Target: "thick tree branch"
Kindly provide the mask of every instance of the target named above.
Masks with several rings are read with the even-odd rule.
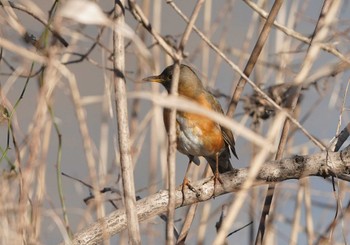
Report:
[[[266,162],[260,172],[254,185],[255,186],[292,179],[298,179],[309,176],[320,176],[325,177],[334,176],[336,177],[346,175],[350,173],[350,145],[341,152],[323,152],[315,154],[302,156],[296,156],[278,161],[272,161]],[[102,226],[104,229],[104,235],[112,236],[120,232],[126,228],[127,222],[124,208],[113,212],[108,216],[92,224],[84,230],[76,234],[71,244],[96,244],[102,242]],[[136,207],[139,221],[143,221],[166,212],[167,208],[169,195],[167,190],[162,190],[155,194],[138,201]],[[185,200],[182,205],[182,195],[180,189],[176,191],[176,208],[193,204],[199,202],[206,201],[212,198],[214,188],[212,178],[206,178],[190,184],[201,194],[197,197],[195,193],[189,190],[185,191]],[[248,168],[242,168],[220,175],[223,185],[217,185],[215,189],[216,196],[231,192],[238,191],[246,179],[248,172]]]

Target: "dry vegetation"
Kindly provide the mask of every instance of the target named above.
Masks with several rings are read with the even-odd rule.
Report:
[[[349,133],[349,39],[350,13],[348,1],[331,0],[317,1],[211,1],[164,1],[160,0],[126,1],[43,1],[38,0],[16,1],[0,0],[0,149],[1,153],[0,200],[0,244],[78,244],[115,243],[184,244],[288,244],[346,244],[349,240],[349,217],[350,197],[348,188],[350,160]],[[237,170],[222,175],[223,184],[215,190],[216,199],[212,199],[213,187],[212,174],[204,161],[199,167],[193,166],[190,177],[200,196],[187,189],[184,200],[177,186],[184,175],[187,159],[175,152],[174,126],[167,137],[163,129],[162,111],[164,107],[204,114],[233,131],[240,160],[232,159]],[[227,115],[220,115],[174,95],[167,96],[156,86],[141,83],[143,77],[158,73],[171,63],[185,63],[193,67],[204,83],[220,100]]]

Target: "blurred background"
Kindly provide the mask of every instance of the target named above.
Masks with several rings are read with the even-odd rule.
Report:
[[[103,209],[105,215],[123,206],[118,143],[117,122],[115,111],[113,80],[113,52],[111,27],[99,21],[99,12],[112,21],[114,1],[96,1],[93,6],[99,7],[88,14],[82,9],[67,13],[67,1],[0,1],[0,46],[1,124],[0,129],[1,171],[1,239],[3,245],[15,238],[16,243],[55,244],[62,242],[67,232],[76,233],[97,219],[95,202],[83,201],[91,196],[91,171],[95,171],[99,186],[112,189],[104,194]],[[167,187],[167,137],[163,125],[162,108],[140,95],[166,96],[164,88],[154,84],[143,83],[142,78],[159,73],[173,61],[144,27],[126,2],[125,21],[143,45],[138,46],[134,38],[125,38],[125,67],[131,148],[135,182],[136,196],[143,198]],[[325,37],[314,45],[320,45],[319,52],[311,63],[311,67],[302,83],[302,97],[297,106],[295,116],[307,131],[326,145],[349,121],[349,103],[347,87],[349,83],[349,45],[350,9],[348,1],[340,1],[330,21]],[[338,215],[345,214],[349,199],[348,184],[343,181],[336,181],[337,192],[333,192],[331,180],[318,177],[308,177],[301,180],[284,181],[276,186],[270,232],[274,244],[314,244],[324,236],[328,237],[337,208],[341,211]],[[295,0],[283,3],[250,79],[282,106],[289,97],[288,90],[303,67],[309,47],[308,41],[312,36],[318,23],[324,2]],[[262,16],[269,13],[274,2],[265,0],[251,1],[217,1],[205,0],[195,22],[196,28],[231,61],[242,71],[247,63],[265,20]],[[235,70],[193,30],[184,48],[184,63],[192,67],[205,85],[220,101],[225,112],[241,75]],[[135,1],[156,32],[176,50],[187,25],[181,14],[190,18],[197,1],[177,1]],[[274,122],[276,111],[247,84],[239,101],[233,120],[265,138]],[[200,204],[186,241],[187,244],[212,244],[216,235],[215,223],[219,221],[223,207],[235,201],[235,193],[230,193]],[[254,244],[267,186],[253,187],[230,231],[250,225],[228,237],[227,244]],[[322,151],[299,130],[292,126],[283,157],[316,153]],[[241,134],[239,130],[232,128],[236,141],[236,150],[240,159],[231,159],[235,168],[251,167],[253,158],[260,148]],[[166,223],[157,216],[140,224],[142,244],[165,244]],[[332,229],[332,244],[344,244],[349,241],[349,220],[346,215]],[[177,152],[176,163],[176,184],[181,185],[187,166],[188,158]],[[192,166],[191,181],[202,178],[207,165],[203,158],[201,166]],[[175,226],[180,230],[189,207],[183,207],[176,210]],[[127,231],[111,237],[110,243],[127,244]],[[91,140],[91,153],[83,146],[87,138]],[[54,35],[40,20],[47,22],[58,34]],[[89,153],[93,155],[93,166],[86,165]],[[86,136],[81,133],[82,123],[87,126]],[[91,24],[80,20],[80,16],[89,17]],[[67,48],[57,35],[68,43]],[[83,120],[76,116],[83,112]],[[272,160],[276,157],[272,154],[268,160]],[[45,62],[39,57],[47,57]],[[277,135],[275,145],[280,140]]]

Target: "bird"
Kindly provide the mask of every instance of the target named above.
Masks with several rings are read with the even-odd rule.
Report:
[[[204,157],[209,164],[214,175],[214,195],[216,182],[218,180],[222,183],[219,174],[234,170],[230,160],[231,156],[230,150],[238,160],[238,157],[235,148],[235,141],[232,131],[224,127],[207,117],[203,115],[177,110],[176,115],[176,122],[177,150],[188,157],[189,161],[182,185],[182,194],[186,185],[192,190],[195,190],[190,184],[187,176],[192,162],[198,165],[199,161],[198,157]],[[196,103],[200,106],[219,113],[224,114],[222,107],[218,101],[203,85],[200,79],[191,67],[181,63],[180,68],[178,87],[178,95],[186,98]],[[173,64],[164,69],[160,75],[145,77],[142,81],[158,83],[162,84],[169,94],[170,93],[174,68]],[[170,110],[165,107],[163,117],[166,130],[169,131],[169,118]]]

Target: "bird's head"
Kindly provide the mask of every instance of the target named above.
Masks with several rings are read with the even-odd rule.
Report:
[[[194,93],[195,91],[199,89],[203,89],[203,86],[200,80],[196,74],[189,66],[185,65],[180,65],[180,71],[178,89],[179,94],[183,94],[184,95],[190,92]],[[160,75],[155,76],[151,76],[143,79],[143,81],[153,82],[160,83],[165,87],[168,92],[170,92],[171,88],[172,80],[174,69],[174,65],[173,65],[166,67]]]

